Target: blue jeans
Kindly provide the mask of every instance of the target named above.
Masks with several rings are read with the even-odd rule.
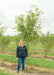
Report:
[[[21,64],[22,62],[22,71],[24,71],[25,67],[25,59],[27,58],[19,58],[18,61],[18,66],[17,71],[21,70],[20,69]]]

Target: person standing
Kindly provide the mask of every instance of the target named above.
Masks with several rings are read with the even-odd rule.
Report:
[[[26,56],[28,59],[28,51],[26,45],[25,46],[23,40],[20,40],[19,45],[18,47],[17,45],[16,54],[16,58],[18,61],[17,73],[19,73],[20,67],[22,62],[22,71],[25,72],[24,69],[25,71],[25,64]]]

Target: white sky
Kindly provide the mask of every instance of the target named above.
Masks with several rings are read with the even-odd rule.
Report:
[[[17,30],[12,30],[12,26],[13,28],[15,26],[14,22],[15,24],[15,16],[19,15],[20,14],[25,14],[26,11],[29,10],[30,5],[33,5],[34,4],[38,7],[43,11],[44,11],[44,15],[43,15],[46,20],[43,21],[41,27],[42,25],[42,32],[45,33],[48,31],[51,33],[54,33],[54,0],[0,0],[0,22],[1,22],[5,25],[7,25],[7,29],[8,28],[5,33],[5,35],[9,34],[10,35],[14,35],[18,33],[14,32],[15,31]]]

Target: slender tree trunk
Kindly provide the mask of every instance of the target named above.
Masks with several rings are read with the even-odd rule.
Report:
[[[2,49],[4,54],[4,47]]]
[[[45,55],[44,55],[46,59],[47,57],[47,50],[45,48]]]

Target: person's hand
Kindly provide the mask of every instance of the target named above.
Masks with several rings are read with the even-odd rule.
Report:
[[[16,59],[18,60],[18,56]]]
[[[27,56],[27,58],[28,58],[28,57]]]

